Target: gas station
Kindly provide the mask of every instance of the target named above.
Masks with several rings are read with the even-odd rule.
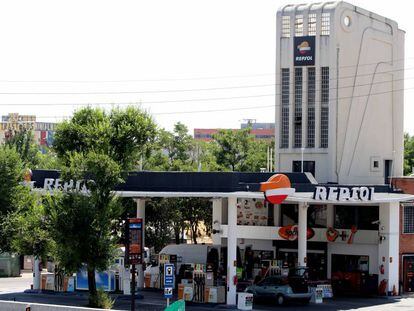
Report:
[[[213,244],[226,248],[220,260],[225,287],[226,305],[236,305],[236,298],[241,279],[252,282],[255,277],[262,277],[271,272],[275,274],[282,273],[284,267],[308,267],[309,279],[317,284],[342,284],[343,280],[355,279],[357,284],[370,284],[365,288],[359,288],[361,292],[374,290],[386,295],[396,295],[399,290],[399,217],[400,203],[414,199],[412,195],[403,194],[387,185],[353,185],[319,184],[310,173],[249,173],[227,172],[130,172],[125,183],[114,189],[119,196],[133,198],[137,207],[136,217],[142,220],[142,227],[145,228],[145,202],[151,198],[198,197],[210,199],[213,217]],[[33,189],[48,191],[67,188],[77,182],[64,182],[59,179],[59,171],[34,170],[31,181]],[[127,266],[122,281],[122,289],[126,294],[130,293],[130,274]],[[142,265],[137,265],[137,288],[144,288],[144,276]],[[145,235],[141,243],[145,246]]]

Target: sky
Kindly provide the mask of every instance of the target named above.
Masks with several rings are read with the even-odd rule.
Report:
[[[49,121],[56,122],[71,116],[74,111],[85,105],[97,105],[105,109],[130,104],[137,105],[151,113],[160,127],[171,129],[178,120],[187,125],[191,131],[195,128],[238,128],[245,119],[254,119],[258,122],[274,122],[274,100],[276,31],[276,10],[283,5],[305,1],[250,0],[136,0],[132,1],[82,0],[1,0],[0,5],[0,115],[12,112],[37,115],[38,121]],[[405,131],[414,134],[414,21],[411,10],[407,10],[407,1],[356,0],[351,3],[397,21],[400,28],[406,31],[405,56]]]

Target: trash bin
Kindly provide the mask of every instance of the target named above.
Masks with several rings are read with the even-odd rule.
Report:
[[[238,293],[238,298],[237,309],[240,310],[252,310],[253,304],[253,294],[249,293],[244,293]]]
[[[315,287],[311,289],[312,293],[312,297],[311,301],[316,304],[323,303],[323,288],[319,287]]]

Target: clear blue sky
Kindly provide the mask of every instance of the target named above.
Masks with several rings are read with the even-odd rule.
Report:
[[[274,102],[275,24],[277,7],[297,1],[249,0],[154,0],[129,1],[41,0],[33,1],[5,0],[0,2],[0,87],[0,93],[51,93],[58,92],[75,93],[94,92],[98,94],[36,95],[30,94],[20,95],[0,94],[0,114],[15,112],[38,115],[40,120],[56,121],[70,115],[81,104],[108,103],[102,107],[110,108],[112,103],[140,103],[153,114],[160,126],[170,129],[176,121],[182,121],[191,129],[195,127],[237,127],[243,119],[252,118],[262,122],[274,122]],[[399,0],[391,1],[358,0],[351,3],[395,20],[406,33],[406,60],[405,130],[414,135],[413,109],[414,67],[413,43],[414,19],[405,2]],[[210,112],[170,114],[176,112],[210,110],[228,110],[251,107],[255,109]],[[117,94],[101,94],[104,92],[122,92]]]

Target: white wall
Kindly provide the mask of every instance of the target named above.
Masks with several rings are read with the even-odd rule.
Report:
[[[277,26],[276,71],[277,94],[281,94],[280,77],[281,68],[290,68],[290,147],[286,149],[279,149],[281,120],[280,115],[280,96],[276,96],[276,131],[275,170],[280,171],[292,171],[292,160],[301,160],[301,148],[293,148],[294,77],[293,54],[294,25],[295,15],[303,14],[305,35],[307,30],[306,20],[309,13],[317,13],[317,30],[315,54],[316,84],[315,148],[305,150],[304,160],[316,161],[316,179],[320,182],[337,182],[343,184],[384,184],[384,160],[393,160],[393,176],[402,175],[403,143],[403,92],[396,91],[404,88],[403,80],[404,56],[404,34],[395,22],[344,2],[331,3],[308,5],[292,5],[278,11]],[[323,149],[319,148],[320,108],[320,66],[330,66],[329,139],[329,148]],[[306,147],[307,104],[306,99],[306,66],[304,70],[302,113],[302,144]],[[331,12],[330,36],[319,36],[321,12]],[[290,15],[292,29],[290,38],[281,38],[281,15]],[[379,161],[379,167],[375,170],[371,164],[374,158]],[[343,22],[346,15],[351,19],[349,28]]]

